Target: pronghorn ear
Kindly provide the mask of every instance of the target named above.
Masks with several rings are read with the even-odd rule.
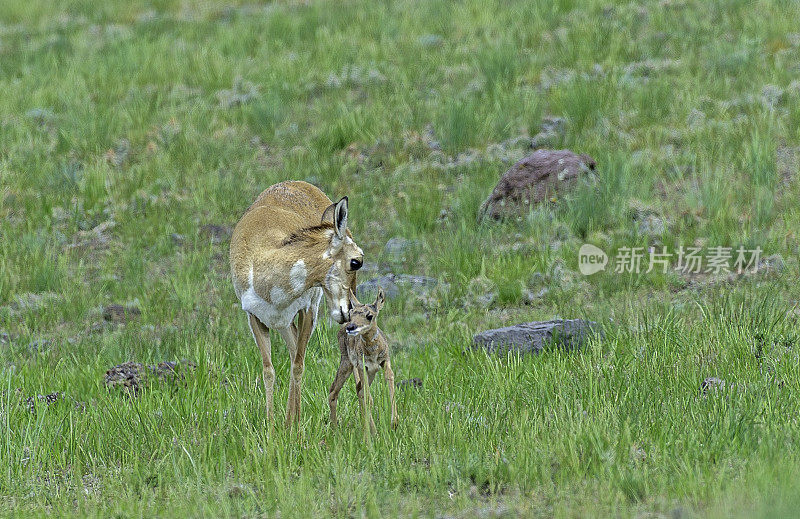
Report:
[[[335,203],[328,206],[323,213],[321,219],[321,223],[332,222],[334,221],[334,214],[337,203],[336,205]]]
[[[348,198],[345,196],[337,202],[334,208],[333,220],[336,236],[341,239],[345,239],[348,220]]]
[[[373,306],[374,306],[376,312],[380,311],[383,306],[385,302],[385,295],[383,290],[382,287],[379,287],[377,296],[375,302]]]
[[[349,292],[349,300],[352,308],[353,307],[360,306],[361,304],[358,300],[352,289],[350,289]]]

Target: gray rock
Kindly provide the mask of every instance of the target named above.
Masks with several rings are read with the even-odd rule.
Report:
[[[503,328],[489,330],[476,334],[473,338],[473,348],[482,348],[492,353],[504,353],[510,351],[521,353],[539,353],[550,344],[567,351],[578,350],[586,341],[590,335],[601,332],[597,323],[580,319],[565,320],[560,318],[555,320],[525,323]]]
[[[439,283],[437,279],[423,276],[391,273],[365,281],[357,286],[358,297],[367,300],[374,298],[377,294],[379,287],[382,288],[387,298],[392,299],[397,297],[403,289],[407,289],[414,293],[419,295],[427,292],[438,286]]]

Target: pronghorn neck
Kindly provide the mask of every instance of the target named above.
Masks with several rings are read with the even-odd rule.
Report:
[[[305,228],[292,233],[283,240],[282,247],[288,257],[302,259],[307,273],[305,288],[321,285],[332,266],[334,262],[331,252],[331,243],[334,232],[332,224],[323,223],[315,226]]]

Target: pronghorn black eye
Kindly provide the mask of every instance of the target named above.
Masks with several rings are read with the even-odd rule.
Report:
[[[366,317],[367,321],[371,322],[373,318],[373,315],[371,314],[367,314]]]
[[[351,259],[350,264],[350,269],[354,271],[359,270],[362,266],[362,261],[361,261],[357,259]]]

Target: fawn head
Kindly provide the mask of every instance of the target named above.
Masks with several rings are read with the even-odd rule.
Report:
[[[377,320],[378,314],[385,302],[385,296],[382,288],[379,289],[375,302],[371,304],[360,303],[351,289],[349,297],[351,307],[350,314],[350,319],[345,327],[345,331],[349,337],[362,335],[370,331],[377,329]]]

